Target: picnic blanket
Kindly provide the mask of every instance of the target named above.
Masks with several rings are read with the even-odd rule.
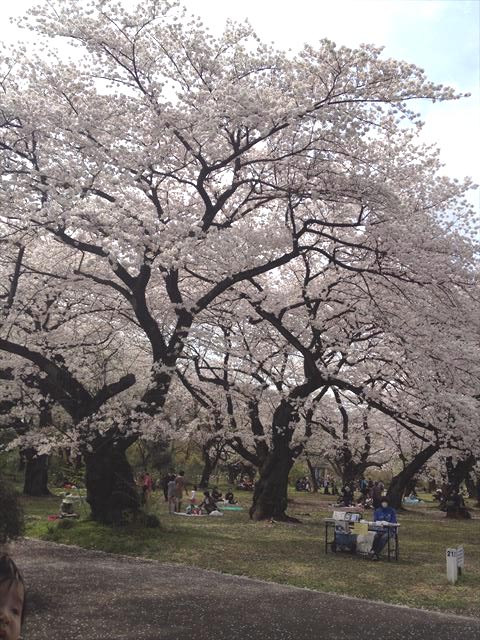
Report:
[[[209,514],[204,513],[200,514],[196,514],[181,512],[174,512],[175,515],[189,517],[197,518],[201,517],[220,516],[224,515],[219,511],[215,511]]]

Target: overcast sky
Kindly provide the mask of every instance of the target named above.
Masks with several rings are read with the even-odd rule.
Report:
[[[426,123],[423,136],[429,141],[436,141],[440,147],[447,174],[460,178],[468,174],[480,183],[480,0],[184,0],[184,4],[193,12],[201,16],[206,24],[216,31],[220,31],[227,18],[238,20],[248,19],[262,40],[273,42],[280,48],[297,50],[306,42],[313,44],[326,37],[342,45],[356,46],[362,42],[385,46],[385,56],[403,59],[424,68],[430,80],[452,86],[459,91],[472,93],[472,97],[450,103],[426,105],[421,110]],[[9,24],[8,17],[23,14],[28,7],[38,3],[34,0],[17,0],[8,3],[4,0],[0,6],[0,40],[14,42],[23,36]],[[480,197],[477,192],[472,201],[480,208]]]

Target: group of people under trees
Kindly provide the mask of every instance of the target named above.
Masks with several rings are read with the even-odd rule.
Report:
[[[363,476],[356,482],[345,482],[341,488],[338,506],[351,506],[355,501],[355,492],[357,489],[360,493],[359,503],[365,508],[378,508],[380,505],[385,486],[381,480],[373,481],[370,477],[367,481]],[[325,476],[319,483],[319,489],[323,489],[324,495],[338,495],[338,491],[335,479]],[[296,480],[295,485],[296,491],[312,491],[312,486],[310,480],[305,476]]]
[[[448,483],[444,483],[441,488],[437,489],[433,495],[435,500],[438,500],[440,510],[445,512],[447,517],[452,518],[459,518],[470,519],[471,515],[467,508],[462,494],[457,486]]]
[[[254,488],[254,484],[253,479],[247,476],[244,476],[236,486],[237,489],[240,490],[249,491],[253,491]]]
[[[318,489],[323,489],[324,494],[328,495],[332,494],[333,495],[337,494],[338,492],[337,486],[335,480],[326,476],[318,482]],[[296,491],[301,491],[312,492],[312,484],[310,480],[307,476],[303,476],[305,477],[298,478],[295,483],[295,487]]]
[[[370,478],[367,481],[363,476],[358,482],[356,488],[354,483],[345,483],[342,489],[342,501],[344,506],[351,506],[355,500],[355,489],[357,488],[360,493],[359,503],[365,508],[369,508],[378,509],[381,504],[385,486],[382,480],[374,481]]]
[[[188,496],[188,504],[187,509],[189,513],[210,513],[217,510],[217,501],[222,500],[230,504],[238,504],[232,492],[228,491],[224,497],[216,486],[212,491],[204,491],[202,501],[198,500],[197,496],[198,490],[195,484],[188,493],[185,478],[185,474],[183,470],[177,474],[171,468],[164,477],[156,482],[148,472],[141,473],[138,480],[141,491],[143,505],[147,504],[153,491],[161,485],[165,500],[169,506],[169,513],[181,513],[184,498]],[[367,509],[378,509],[381,505],[385,487],[382,480],[367,479],[362,476],[357,482],[345,482],[341,489],[337,506],[349,507],[357,503]],[[470,514],[467,509],[462,495],[458,488],[445,482],[434,494],[434,499],[438,501],[441,510],[446,512],[447,517],[471,518]],[[339,493],[334,479],[327,476],[319,481],[319,487],[327,495],[335,495]],[[312,492],[312,485],[307,475],[297,479],[295,483],[296,491]],[[356,501],[355,491],[359,491],[360,495]],[[413,491],[409,498],[417,494]]]
[[[382,480],[374,481],[370,478],[367,480],[363,476],[356,482],[345,482],[340,491],[340,496],[337,505],[349,507],[355,503],[355,491],[359,491],[360,495],[358,502],[365,508],[370,508],[377,509],[380,505],[385,486]],[[323,489],[324,495],[339,495],[335,479],[326,476],[319,481],[319,489]],[[296,480],[295,485],[296,491],[312,491],[312,484],[308,478],[305,476]]]
[[[312,489],[311,484],[308,478],[306,476],[296,480],[295,487],[296,491],[303,491],[310,492]]]
[[[364,508],[371,508],[376,509],[380,506],[385,488],[383,481],[379,480],[374,482],[370,477],[367,481],[363,476],[357,483],[351,482],[345,482],[341,490],[341,496],[337,504],[341,506],[349,507],[358,502]],[[360,494],[357,502],[355,497],[356,489]]]
[[[193,488],[190,495],[189,505],[187,506],[186,513],[190,515],[220,515],[218,504],[221,500],[223,504],[234,505],[238,503],[234,496],[233,492],[229,489],[223,497],[221,493],[216,486],[212,491],[206,490],[203,493],[203,498],[199,503],[197,499],[197,486],[193,484]]]
[[[168,502],[170,512],[178,511],[181,507],[183,497],[186,492],[185,474],[183,470],[177,474],[173,469],[169,469],[168,473],[161,479],[155,480],[149,472],[145,471],[141,473],[137,479],[137,484],[141,491],[141,499],[142,505],[148,505],[153,491],[161,488],[164,496],[165,502]]]
[[[238,503],[232,491],[228,490],[223,497],[217,486],[210,490],[205,490],[200,498],[198,494],[198,488],[196,484],[187,483],[185,476],[185,472],[181,469],[177,474],[172,468],[168,472],[159,482],[155,482],[150,474],[146,472],[141,473],[138,479],[137,483],[141,489],[142,495],[142,505],[148,504],[152,493],[156,488],[161,487],[164,496],[164,500],[168,503],[168,510],[170,514],[177,513],[183,513],[183,504],[185,500],[188,503],[184,512],[190,515],[201,515],[205,514],[209,515],[214,512],[218,512],[218,507],[217,503],[221,501],[225,504],[234,505]]]
[[[321,486],[325,495],[335,495],[339,492],[338,491],[336,483],[334,479],[330,479],[327,475],[321,481]]]
[[[361,508],[374,508],[373,521],[394,524],[398,522],[395,510],[390,506],[387,498],[384,494],[385,486],[382,480],[374,481],[361,477],[356,487],[354,483],[345,483],[342,489],[342,495],[336,506],[350,507],[356,504]],[[439,501],[440,509],[446,512],[447,517],[472,518],[466,506],[464,499],[458,486],[445,483],[434,495],[434,499]],[[376,533],[369,556],[374,560],[378,560],[381,552],[387,543],[389,536],[393,535],[393,530],[389,530]],[[355,487],[361,492],[359,502],[355,501]],[[407,496],[411,499],[415,496],[419,500],[414,490]]]

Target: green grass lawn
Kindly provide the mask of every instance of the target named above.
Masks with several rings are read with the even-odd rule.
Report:
[[[302,520],[301,524],[254,522],[249,520],[248,511],[227,513],[223,518],[186,518],[169,515],[162,494],[153,494],[149,511],[159,516],[162,527],[150,530],[139,525],[111,528],[81,518],[70,528],[64,528],[56,522],[48,522],[45,515],[58,512],[60,498],[23,499],[27,520],[26,535],[99,550],[184,564],[281,583],[375,600],[480,617],[480,520],[449,520],[431,503],[412,507],[400,515],[400,562],[373,562],[346,554],[324,554],[324,518],[331,515],[330,496],[310,494],[293,494],[288,512]],[[465,572],[454,587],[446,581],[446,548],[463,545],[465,550]],[[243,505],[248,507],[251,495],[238,493]],[[478,508],[473,514],[480,516]]]

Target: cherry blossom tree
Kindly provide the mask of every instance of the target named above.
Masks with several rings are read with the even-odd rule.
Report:
[[[426,443],[420,454],[390,486],[390,499],[400,503],[406,486],[413,476],[439,447],[471,448],[475,442],[478,384],[478,319],[471,314],[476,304],[475,297],[465,300],[464,289],[475,290],[475,279],[466,271],[450,272],[450,286],[435,287],[434,283],[416,282],[416,277],[391,279],[387,291],[384,275],[364,272],[345,279],[336,265],[330,278],[327,269],[311,269],[311,262],[306,261],[301,286],[288,291],[286,272],[279,288],[270,282],[256,283],[257,294],[244,294],[261,318],[277,330],[303,359],[306,383],[301,387],[303,402],[312,402],[315,390],[328,386],[338,398],[339,391],[351,393],[367,406],[384,413]],[[292,407],[286,423],[276,416],[273,427],[282,441],[281,454],[272,449],[269,462],[279,455],[291,459],[291,442],[299,410]],[[258,485],[259,495],[254,496],[261,502],[262,483],[281,485],[266,463]],[[293,268],[298,278],[301,270]],[[313,419],[315,407],[310,409]],[[445,341],[451,346],[444,348]]]
[[[273,438],[287,461],[288,443],[281,434],[299,415],[294,405],[332,382],[331,375],[282,319],[295,312],[295,305],[277,313],[284,266],[311,253],[319,259],[315,268],[322,273],[327,265],[365,277],[365,289],[377,275],[386,291],[407,284],[431,288],[431,296],[454,281],[474,251],[457,233],[469,231],[470,213],[462,198],[468,185],[439,176],[437,151],[415,143],[419,119],[407,106],[412,99],[455,99],[453,91],[429,82],[416,66],[382,58],[380,49],[366,45],[355,51],[324,40],[317,49],[307,46],[294,57],[260,43],[249,26],[228,24],[222,37],[214,38],[197,20],[188,18],[173,1],[147,0],[129,11],[111,0],[54,0],[31,12],[28,23],[50,54],[42,57],[18,47],[3,59],[0,145],[2,149],[0,211],[11,242],[23,247],[25,237],[39,236],[48,248],[59,247],[66,259],[49,267],[47,278],[59,278],[68,298],[90,290],[91,321],[101,333],[119,316],[126,319],[148,347],[150,381],[137,386],[134,411],[120,417],[113,403],[109,414],[106,401],[134,384],[131,372],[91,393],[84,387],[78,367],[27,345],[26,335],[0,339],[0,348],[27,360],[43,375],[50,395],[67,410],[92,449],[90,459],[96,487],[113,487],[115,473],[129,484],[125,450],[141,433],[143,418],[159,413],[164,406],[176,369],[197,322],[234,290],[248,299],[255,313],[288,340],[304,359],[306,379],[277,409]],[[258,485],[284,503],[285,484],[278,493],[265,474]],[[74,60],[53,51],[58,39],[73,44]],[[300,303],[309,311],[308,330],[319,330],[306,296]],[[104,508],[113,493],[109,488],[98,502]],[[348,383],[359,395],[366,396],[364,380],[361,387]],[[281,463],[275,456],[265,463],[272,470]],[[56,297],[50,304],[59,315],[63,310]],[[87,353],[83,350],[83,367],[89,366]]]
[[[359,403],[355,397],[340,393],[338,389],[332,387],[330,403],[324,402],[321,413],[316,419],[317,425],[307,446],[311,448],[328,461],[336,474],[341,480],[343,484],[352,484],[358,480],[371,468],[381,468],[388,459],[388,450],[383,440],[380,427],[380,423],[388,419],[385,415],[377,411],[372,411],[370,406],[365,403]],[[314,412],[312,407],[310,420],[314,421]]]
[[[38,423],[40,433],[24,433],[17,443],[26,452],[29,463],[27,467],[26,486],[30,485],[29,470],[33,473],[40,472],[49,446],[66,446],[75,448],[78,435],[90,425],[94,415],[96,424],[102,408],[135,383],[135,376],[130,372],[124,373],[118,365],[122,348],[121,328],[113,315],[119,309],[111,307],[104,296],[100,301],[95,292],[64,286],[69,267],[67,255],[61,246],[53,247],[47,243],[50,252],[34,241],[22,245],[21,250],[8,240],[8,227],[4,227],[3,264],[7,269],[3,281],[5,289],[0,346],[11,383],[3,386],[4,402],[10,403],[9,418],[20,422],[24,432],[33,421]],[[101,466],[95,475],[94,432],[91,438],[84,438],[80,449],[87,462],[87,495],[94,517],[112,520],[112,509],[107,507],[114,488],[119,484],[123,487],[121,492],[117,490],[116,511],[122,511],[122,500],[136,509],[135,492],[126,490],[117,472],[111,473],[111,484],[102,483]],[[15,269],[8,273],[8,257],[9,245],[13,253]],[[60,417],[52,419],[53,403],[60,409]],[[97,497],[99,484],[106,495],[102,503]],[[20,394],[29,401],[18,403],[15,396]],[[109,442],[108,428],[104,434],[104,441]],[[67,425],[79,427],[75,434]],[[51,439],[47,443],[47,427]]]

